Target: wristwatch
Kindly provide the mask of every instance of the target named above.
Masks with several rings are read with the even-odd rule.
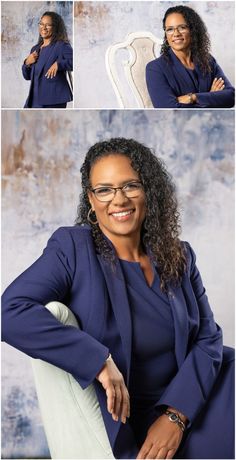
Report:
[[[193,94],[194,93],[189,93],[187,94],[189,98],[189,104],[193,104],[194,103]]]
[[[185,431],[186,427],[185,423],[183,422],[177,413],[167,410],[163,413],[166,415],[167,415],[170,421],[177,424],[182,431],[183,432]]]

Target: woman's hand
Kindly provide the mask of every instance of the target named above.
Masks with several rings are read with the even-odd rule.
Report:
[[[189,104],[192,103],[190,104],[196,103],[197,98],[196,95],[196,94],[191,93],[191,97],[189,94],[185,95],[184,95],[177,97],[178,102],[181,103],[185,104]]]
[[[107,406],[108,412],[112,414],[113,420],[118,421],[120,416],[122,423],[126,423],[126,419],[130,414],[130,407],[129,394],[122,375],[110,356],[106,361],[105,365],[99,373],[96,378],[102,385],[106,392],[107,398]]]
[[[52,64],[52,65],[48,70],[45,75],[48,78],[52,78],[56,76],[58,69],[58,65],[56,61]]]
[[[36,51],[32,52],[25,60],[25,65],[29,66],[33,64],[37,61],[38,57],[38,52]]]
[[[223,90],[225,86],[224,84],[224,80],[221,78],[214,78],[210,91],[211,92],[215,91],[219,91]]]
[[[172,459],[176,452],[181,442],[183,435],[183,433],[180,428],[177,424],[170,421],[167,416],[163,414],[152,424],[148,431],[145,441],[138,454],[137,459]]]

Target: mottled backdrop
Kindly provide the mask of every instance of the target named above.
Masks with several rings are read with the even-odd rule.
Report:
[[[68,1],[11,1],[1,1],[2,27],[2,50],[1,54],[2,58],[1,64],[2,68],[1,72],[2,80],[2,108],[22,108],[28,95],[30,82],[25,80],[22,75],[21,69],[24,59],[29,55],[31,48],[38,42],[38,23],[42,14],[46,11],[54,11],[62,16],[67,28],[69,38],[72,44],[73,16],[73,9],[72,2]]]
[[[3,265],[3,288],[39,256],[51,233],[60,225],[73,225],[80,188],[79,168],[87,150],[94,142],[113,136],[132,137],[155,149],[157,153],[166,163],[176,180],[182,214],[183,231],[182,238],[189,240],[196,251],[199,265],[216,319],[223,327],[225,344],[234,345],[233,321],[234,303],[234,236],[234,113],[230,111],[134,111],[64,111],[59,113],[55,111],[4,111],[2,119],[2,155],[3,191],[2,195]],[[38,410],[29,358],[4,343],[3,350],[3,370],[2,438],[3,458],[31,458],[47,456],[47,448]]]
[[[150,31],[159,38],[163,38],[162,19],[166,10],[179,2],[167,1],[119,1],[93,1],[89,2],[75,2],[74,14],[75,18],[75,46],[76,52],[74,57],[75,61],[75,106],[86,108],[115,108],[119,106],[105,68],[105,53],[108,47],[112,44],[123,41],[128,33],[138,31]],[[200,15],[206,24],[212,41],[212,52],[228,78],[234,83],[234,1],[184,1],[184,4],[194,8]],[[129,101],[129,107],[136,107],[136,103],[127,84],[123,81],[125,94]],[[128,59],[128,52],[120,51],[117,61]]]

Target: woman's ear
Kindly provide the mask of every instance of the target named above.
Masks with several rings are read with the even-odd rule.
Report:
[[[94,210],[93,199],[94,199],[93,195],[91,191],[88,191],[88,197],[92,210]]]

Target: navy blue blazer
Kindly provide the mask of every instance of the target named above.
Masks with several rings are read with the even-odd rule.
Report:
[[[229,108],[234,106],[234,89],[220,67],[212,56],[210,62],[211,72],[204,75],[198,65],[195,65],[195,70],[198,78],[192,77],[186,68],[177,57],[173,51],[169,48],[167,56],[162,55],[158,58],[148,63],[146,67],[146,80],[147,86],[152,103],[155,108]],[[189,93],[196,93],[198,102],[193,104],[184,104],[178,102],[177,97],[188,94]],[[224,79],[225,86],[224,90],[216,92],[210,92],[211,85],[215,77]]]
[[[26,80],[31,80],[31,84],[28,97],[24,106],[24,108],[31,107],[30,98],[34,84],[38,86],[38,93],[39,103],[42,105],[52,105],[64,103],[72,100],[72,93],[66,77],[66,71],[73,71],[73,51],[70,44],[62,41],[59,41],[50,45],[50,52],[42,62],[37,77],[35,74],[35,65],[27,66],[23,63],[22,70],[23,75]],[[48,70],[56,60],[58,64],[58,71],[55,77],[51,78],[44,77]],[[39,50],[39,45],[34,45],[30,52],[31,53]]]
[[[110,351],[128,386],[129,380],[132,330],[130,311],[125,283],[119,262],[115,273],[96,252],[90,228],[85,225],[60,228],[52,235],[41,257],[9,286],[3,294],[2,311],[2,333],[3,340],[32,357],[42,359],[59,367],[72,374],[82,387],[86,388],[90,383],[94,382],[111,445],[114,446],[121,424],[113,421],[106,408],[106,395],[100,383],[95,379]],[[184,243],[187,250],[187,270],[179,287],[169,287],[168,295],[173,315],[175,331],[175,349],[178,371],[157,403],[157,411],[163,404],[173,406],[186,415],[192,423],[206,403],[221,368],[223,351],[221,330],[214,320],[195,260],[195,255],[188,243]],[[55,300],[63,302],[69,306],[79,321],[81,330],[71,326],[64,326],[43,306],[49,302]],[[104,341],[105,333],[110,325],[111,307],[115,320],[113,329]]]

